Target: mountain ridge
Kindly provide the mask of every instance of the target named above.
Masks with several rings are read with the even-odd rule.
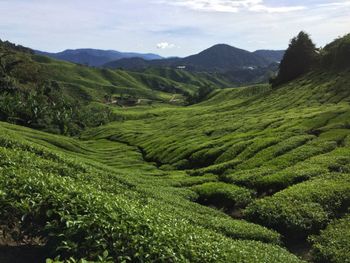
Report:
[[[126,58],[140,57],[146,60],[160,59],[164,58],[156,54],[148,53],[124,52],[113,50],[104,50],[89,48],[82,48],[78,49],[67,49],[63,51],[55,53],[48,52],[36,50],[34,52],[39,55],[44,55],[53,58],[75,63],[82,64],[90,66],[99,67],[108,62],[121,59]]]
[[[263,68],[267,68],[270,64],[278,62],[283,58],[284,51],[280,50],[257,50],[252,52],[225,44],[217,44],[196,54],[181,58],[174,58],[148,61],[140,58],[125,58],[109,62],[102,66],[111,69],[121,68],[131,70],[141,70],[150,67],[169,67],[186,69],[192,71],[217,72],[225,72],[244,69]]]

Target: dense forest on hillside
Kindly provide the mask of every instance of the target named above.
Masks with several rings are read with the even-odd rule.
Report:
[[[282,262],[347,263],[350,255],[350,34],[340,38],[320,49],[316,47],[307,33],[303,32],[292,39],[279,67],[278,74],[267,83],[240,87],[220,74],[151,67],[141,72],[96,68],[61,61],[35,54],[29,49],[6,42],[0,44],[0,262],[184,262]]]

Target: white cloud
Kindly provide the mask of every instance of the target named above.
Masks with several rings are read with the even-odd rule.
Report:
[[[346,0],[345,0],[341,2],[336,2],[321,4],[317,5],[320,7],[339,7],[350,6],[350,1]]]
[[[166,42],[162,42],[160,43],[159,43],[155,46],[159,49],[168,49],[175,48],[175,44],[170,43]]]
[[[279,13],[283,13],[297,11],[306,9],[306,6],[287,6],[271,7],[264,4],[264,0],[158,0],[157,3],[167,4],[176,6],[180,6],[188,8],[193,10],[213,12],[219,12],[236,13],[242,10],[246,10],[256,12]]]
[[[254,5],[249,8],[250,11],[260,12],[275,13],[285,13],[289,12],[298,11],[306,9],[306,7],[302,6],[294,6],[276,7],[270,7],[263,5]]]
[[[103,0],[99,1],[89,0],[63,0],[59,1],[37,0],[28,1],[24,0],[0,0],[0,38],[37,49],[52,52],[61,51],[68,48],[82,48],[86,47],[145,53],[160,53],[164,56],[185,56],[197,53],[217,43],[225,43],[252,51],[258,49],[285,49],[288,45],[289,39],[296,35],[300,30],[304,30],[312,35],[313,39],[318,46],[323,46],[339,36],[349,33],[350,17],[350,0],[322,0],[298,1],[286,0],[281,1],[273,0],[191,0]],[[293,12],[289,9],[299,5],[308,7],[304,10]],[[161,42],[168,42],[164,44],[157,46]]]

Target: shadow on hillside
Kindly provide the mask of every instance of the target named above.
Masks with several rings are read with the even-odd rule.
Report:
[[[3,263],[36,263],[45,262],[46,257],[45,255],[45,251],[43,247],[30,245],[22,245],[14,246],[0,245],[0,262]]]

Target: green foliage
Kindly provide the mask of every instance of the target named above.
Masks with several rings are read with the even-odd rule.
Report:
[[[350,55],[350,34],[349,34],[337,39],[331,43],[325,46],[321,53],[322,55],[322,65],[326,68],[341,69],[348,68],[350,65],[349,59]]]
[[[310,239],[313,243],[313,247],[312,252],[314,256],[315,261],[318,262],[343,263],[350,262],[350,253],[349,249],[350,245],[350,216],[346,215],[345,217],[339,220],[336,220],[330,223],[325,230],[322,230],[320,236],[314,236]]]
[[[34,54],[34,51],[28,48],[24,47],[20,45],[16,45],[8,41],[2,41],[0,38],[0,46],[6,47],[6,48],[22,52],[32,54]]]
[[[210,205],[214,205],[220,208],[231,209],[245,206],[252,201],[253,192],[250,190],[230,184],[223,183],[219,182],[211,182],[195,186],[190,189],[194,190],[198,195],[197,201],[202,204]]]
[[[213,87],[209,86],[201,86],[196,93],[192,95],[190,93],[188,96],[187,100],[188,104],[193,104],[198,103],[202,101],[214,90]]]
[[[294,79],[311,70],[312,66],[314,65],[317,58],[317,54],[315,45],[312,41],[307,33],[301,31],[296,37],[292,39],[287,50],[286,51],[279,68],[279,72],[277,78],[273,81],[273,85],[279,85],[285,83]]]
[[[108,141],[88,141],[84,142],[34,131],[16,126],[1,123],[1,140],[0,154],[2,162],[0,172],[0,209],[0,223],[19,239],[23,237],[40,237],[47,241],[46,246],[51,258],[61,255],[56,261],[63,259],[74,262],[72,258],[85,258],[87,262],[93,261],[102,262],[104,251],[108,251],[108,257],[118,261],[135,262],[151,262],[155,260],[162,262],[176,261],[211,262],[260,262],[261,257],[271,262],[281,262],[285,260],[292,262],[300,262],[297,258],[275,245],[265,244],[251,240],[278,243],[278,235],[270,230],[243,221],[233,220],[223,214],[196,204],[188,200],[190,192],[185,189],[172,188],[168,185],[174,182],[174,176],[180,179],[180,175],[175,175],[157,180],[156,168],[143,162],[139,162],[133,148],[124,146],[118,154],[121,144]],[[141,173],[135,178],[136,171]],[[75,162],[68,156],[75,157]],[[126,154],[130,159],[124,159]]]
[[[211,86],[210,91],[217,85],[229,85],[218,77],[211,77],[207,74],[194,74],[188,73],[184,74],[177,72],[178,76],[173,79],[163,78],[163,72],[141,73],[134,73],[123,71],[114,71],[106,69],[95,69],[69,63],[56,61],[42,56],[34,55],[31,50],[6,42],[0,42],[0,92],[1,96],[0,115],[0,120],[3,120],[51,132],[64,134],[75,135],[87,127],[95,127],[119,118],[112,116],[110,108],[115,108],[119,105],[125,106],[114,99],[122,95],[132,97],[135,102],[133,106],[140,105],[144,103],[151,105],[155,102],[165,102],[173,104],[183,104],[185,95],[203,99],[208,92],[206,87]],[[88,103],[96,106],[85,107]]]
[[[275,229],[290,236],[304,236],[318,231],[326,226],[330,219],[335,217],[347,207],[350,202],[350,186],[348,174],[331,174],[326,176],[317,178],[291,187],[272,196],[261,199],[256,201],[247,207],[245,214],[250,220]]]
[[[75,130],[85,129],[77,139],[50,134],[6,123],[0,123],[0,225],[17,240],[41,238],[49,252],[48,257],[59,261],[79,259],[87,261],[108,260],[134,262],[300,262],[297,258],[281,247],[280,232],[288,242],[293,237],[301,241],[314,234],[314,255],[317,260],[342,260],[343,249],[346,245],[335,226],[339,223],[343,229],[350,201],[350,144],[349,71],[314,70],[276,89],[263,85],[213,91],[200,103],[186,107],[160,103],[178,99],[183,100],[184,96],[150,89],[153,85],[160,89],[176,88],[176,93],[195,94],[200,86],[210,87],[208,76],[198,77],[171,71],[142,73],[93,69],[68,63],[43,59],[13,50],[2,58],[2,83],[1,112],[7,121],[38,128],[60,130],[59,119],[53,113],[68,111],[68,119],[64,118],[62,131],[73,135]],[[111,104],[115,98],[128,96],[151,100],[153,105],[139,104],[135,107],[121,107]],[[86,102],[78,106],[76,99]],[[327,242],[336,245],[326,247]]]
[[[0,43],[0,120],[6,121],[34,128],[67,135],[75,135],[87,127],[95,127],[106,123],[112,121],[112,113],[108,108],[100,106],[86,106],[66,95],[61,85],[55,81],[44,81],[43,77],[40,73],[40,66],[34,63],[21,48],[8,44]]]
[[[78,101],[73,102],[61,95],[61,89],[55,82],[44,85],[28,91],[18,91],[1,93],[0,102],[0,120],[6,121],[34,128],[67,135],[75,135],[87,127],[94,127],[108,123],[112,120],[112,113],[108,108],[87,106],[81,105]]]

